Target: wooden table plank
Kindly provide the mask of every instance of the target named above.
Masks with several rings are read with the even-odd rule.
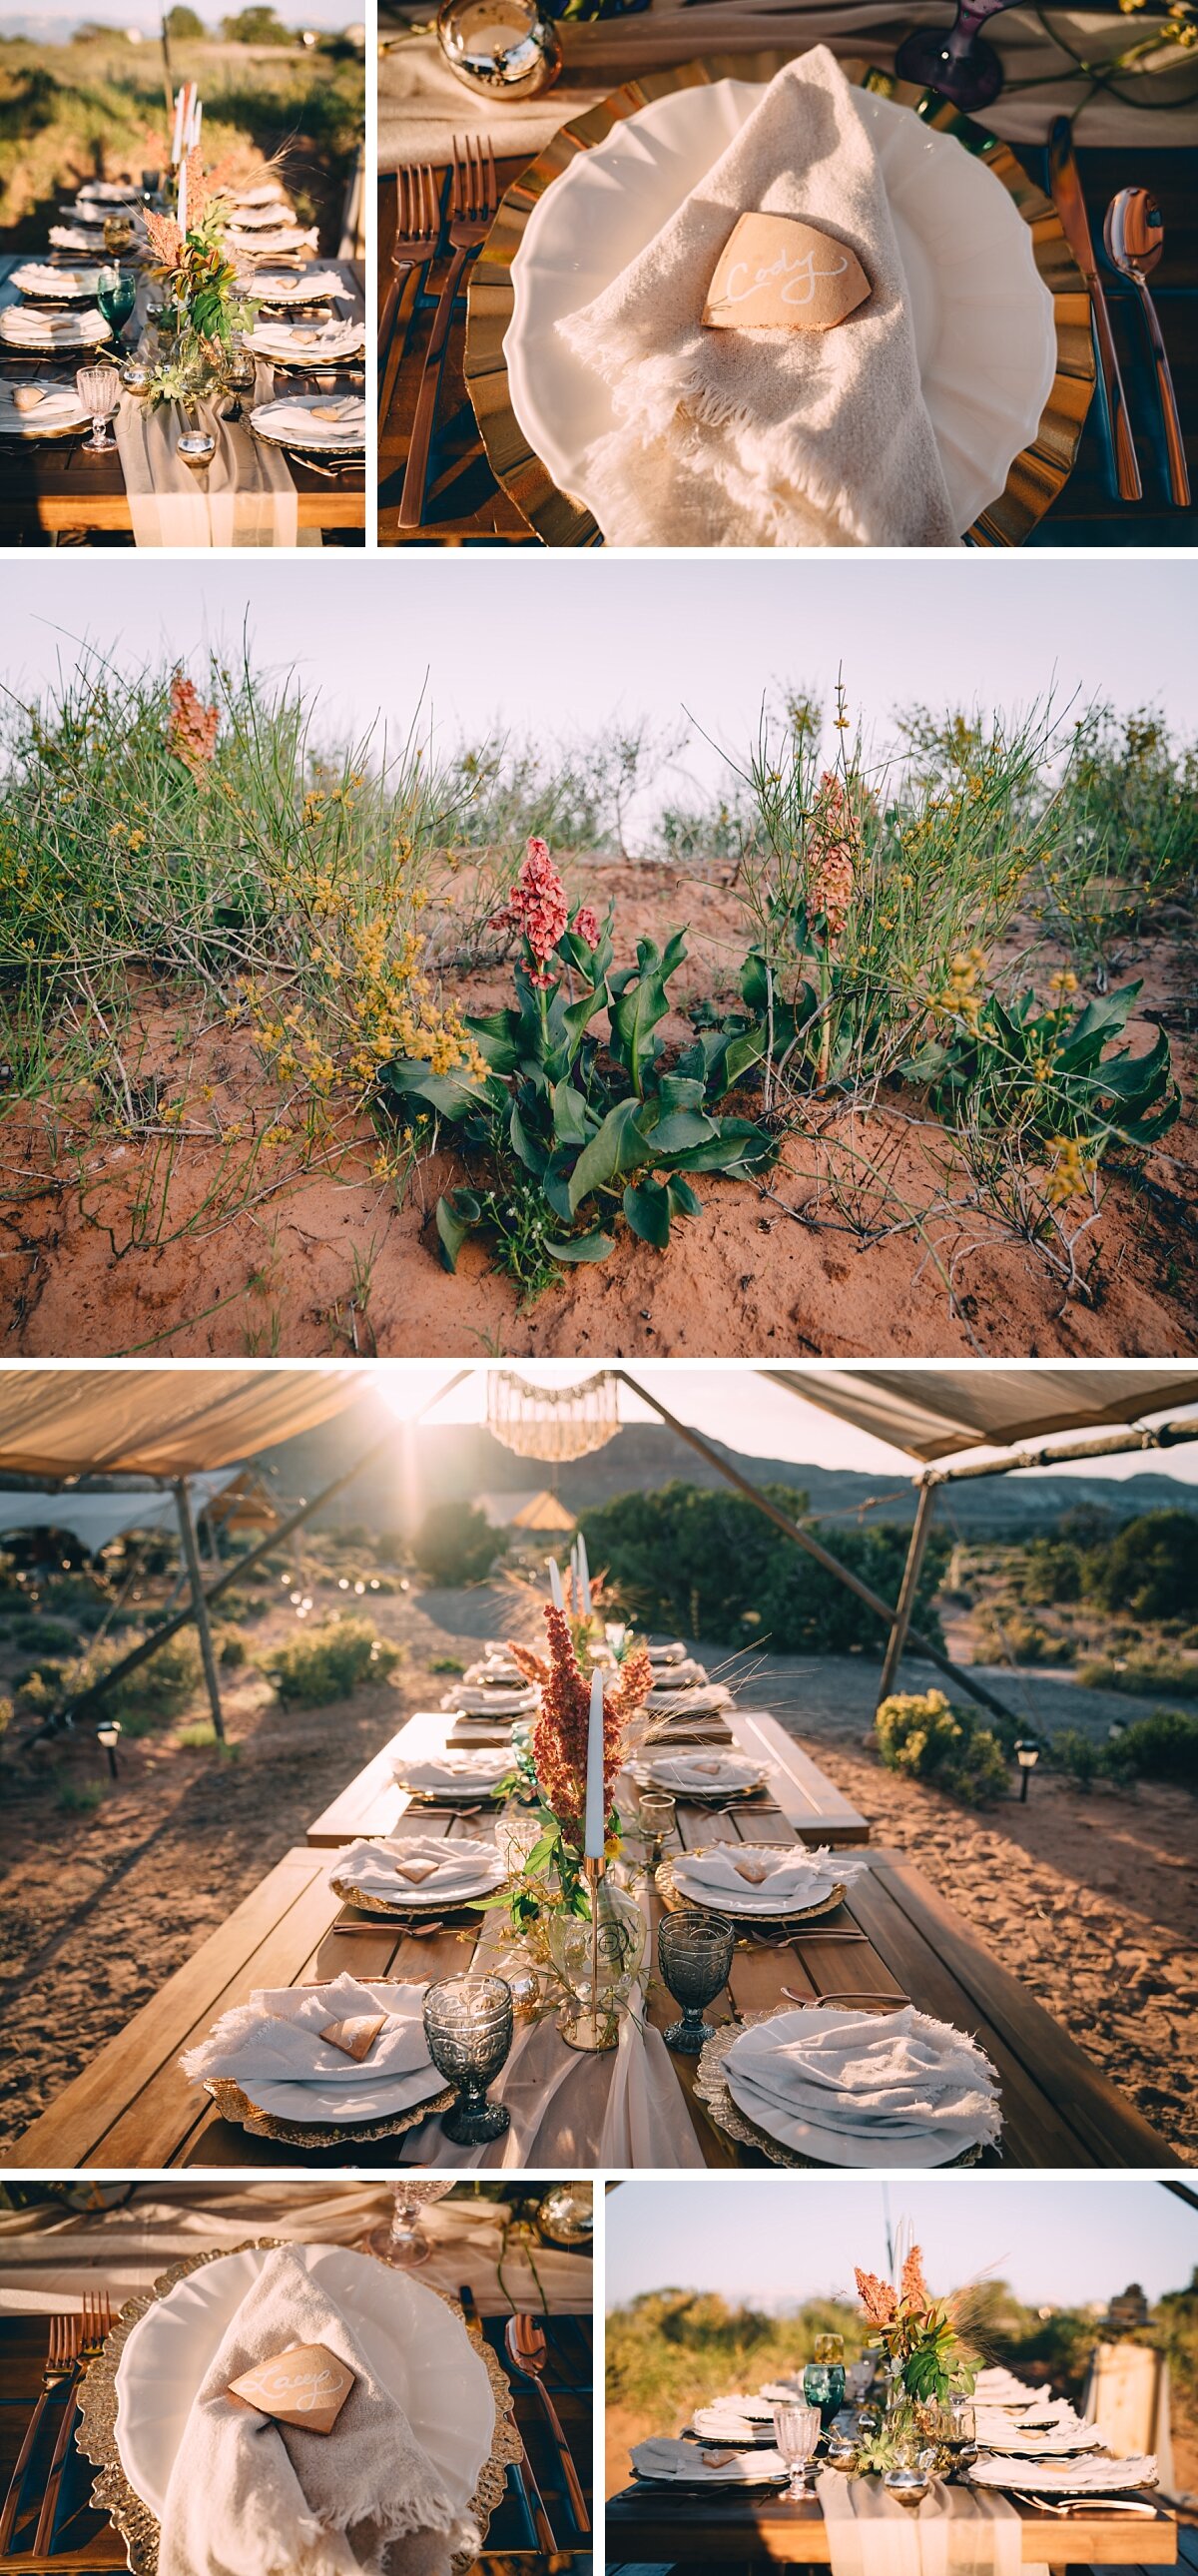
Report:
[[[77,441],[47,446],[5,450],[0,463],[0,542],[40,535],[132,534],[132,518],[116,449],[106,458],[86,457]],[[298,499],[299,529],[335,533],[365,532],[365,473],[347,473],[337,484],[329,481],[298,458],[288,460]],[[340,273],[349,295],[353,319],[365,318],[364,271],[358,262],[332,260],[319,263]],[[10,277],[24,254],[0,255],[0,307],[22,300]],[[14,361],[10,352],[3,361],[5,376],[13,373]]]
[[[830,2561],[828,2530],[817,2500],[793,2502],[782,2497],[673,2496],[638,2482],[606,2500],[609,2576],[620,2561],[685,2561],[699,2567],[726,2566],[740,2558],[746,2565],[765,2561],[822,2566]],[[1021,2536],[1023,2561],[1065,2566],[1084,2562],[1114,2567],[1124,2558],[1130,2536],[1126,2517],[1050,2516],[1017,2504],[1023,2527]],[[1135,2547],[1142,2564],[1171,2565],[1178,2557],[1177,2520],[1171,2512],[1159,2507],[1152,2521],[1135,2519]]]
[[[61,2421],[60,2402],[55,2399],[38,2444],[26,2491],[29,2498],[13,2537],[28,2545],[0,2555],[0,2576],[92,2576],[92,2571],[126,2569],[125,2547],[106,2515],[89,2505],[94,2468],[72,2445],[68,2456],[52,2555],[35,2555],[31,2545],[46,2470]],[[585,2496],[591,2496],[593,2399],[588,2317],[554,2313],[544,2321],[549,2344],[549,2383]],[[45,2316],[24,2316],[0,2313],[0,2497],[4,2494],[38,2390],[47,2340]],[[528,2383],[512,2377],[516,2421],[558,2537],[569,2545],[569,2514],[562,2504],[563,2480],[555,2446],[547,2436],[541,2407]],[[481,2567],[495,2555],[545,2565],[541,2553],[531,2547],[524,2516],[509,2474],[508,2489],[493,2513]],[[481,2319],[483,2333],[507,2370],[502,2316]]]
[[[1153,287],[1172,362],[1195,501],[1186,512],[1169,506],[1151,369],[1133,290],[1110,272],[1104,274],[1144,481],[1144,500],[1135,506],[1122,503],[1110,487],[1097,402],[1091,406],[1072,475],[1028,542],[1036,546],[1194,547],[1198,539],[1198,152],[1192,147],[1139,142],[1135,178],[1159,200],[1165,223],[1166,255]],[[539,540],[491,475],[463,376],[464,312],[460,309],[451,341],[439,419],[437,461],[423,527],[401,532],[397,519],[399,488],[432,310],[424,299],[413,317],[410,292],[407,301],[408,334],[401,363],[394,367],[380,433],[379,541],[381,545],[539,544]],[[1076,156],[1094,238],[1101,245],[1104,213],[1110,198],[1127,180],[1126,149],[1091,149],[1081,142]],[[386,254],[395,228],[393,176],[379,188],[380,280],[388,275]],[[1042,188],[1047,178],[1044,148],[1029,144],[1014,147],[1021,162]],[[527,163],[509,160],[499,164],[501,190],[514,182]],[[861,37],[832,44],[841,53],[862,51]]]

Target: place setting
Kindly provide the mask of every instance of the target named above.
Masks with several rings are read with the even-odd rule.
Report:
[[[452,1745],[438,1754],[420,1755],[399,1753],[392,1758],[392,1776],[399,1789],[419,1805],[455,1807],[480,1801],[499,1802],[513,1775],[513,1758],[509,1749]]]
[[[402,1921],[413,1915],[452,1912],[493,1896],[506,1880],[506,1863],[495,1843],[467,1834],[442,1836],[416,1834],[383,1842],[360,1840],[338,1853],[329,1870],[329,1884],[348,1906],[373,1917],[388,1916]]]

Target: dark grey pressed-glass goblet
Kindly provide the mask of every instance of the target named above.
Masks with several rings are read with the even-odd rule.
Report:
[[[486,2087],[502,2069],[512,2046],[514,2013],[511,1989],[503,1979],[492,1975],[449,1977],[428,1986],[423,2013],[424,2031],[433,2064],[456,2089],[458,2099],[443,2116],[444,2134],[456,2144],[484,2143],[504,2133],[511,2123],[508,2109],[487,2102]]]
[[[665,2044],[680,2053],[697,2054],[715,2033],[702,2017],[703,2007],[713,2000],[727,1981],[734,1954],[734,1933],[726,1923],[698,1909],[687,1909],[663,1917],[658,1930],[658,1960],[661,1976],[671,1995],[683,2008],[683,2018],[664,2032]]]

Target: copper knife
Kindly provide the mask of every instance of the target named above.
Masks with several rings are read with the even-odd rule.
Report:
[[[1129,423],[1126,401],[1103,284],[1098,271],[1074,152],[1070,119],[1063,115],[1054,120],[1048,143],[1050,192],[1071,249],[1082,274],[1089,295],[1107,425],[1114,456],[1118,492],[1121,499],[1135,502],[1143,497],[1142,483]]]

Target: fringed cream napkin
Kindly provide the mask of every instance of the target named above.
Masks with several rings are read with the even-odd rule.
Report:
[[[958,537],[919,373],[902,265],[876,151],[844,76],[827,47],[818,46],[780,71],[729,147],[656,236],[590,305],[558,325],[572,351],[610,386],[618,424],[594,443],[586,458],[585,483],[608,542],[617,545],[952,546]],[[739,216],[759,211],[799,220],[855,253],[871,286],[868,300],[828,330],[705,327],[701,318],[713,274]]]
[[[403,2407],[373,2373],[351,2317],[321,2285],[295,2248],[273,2251],[228,2327],[196,2393],[171,2474],[162,2520],[158,2559],[159,2576],[381,2576],[386,2563],[403,2576],[440,2576],[465,2533],[441,2476],[414,2435]],[[230,2383],[288,2347],[321,2345],[354,2373],[354,2384],[328,2434],[283,2424],[228,2397]]]

